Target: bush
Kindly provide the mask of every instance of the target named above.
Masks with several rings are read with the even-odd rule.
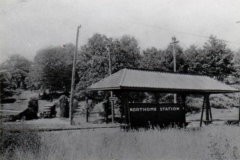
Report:
[[[2,127],[0,131],[1,133],[1,137],[0,146],[1,146],[0,150],[0,154],[9,157],[13,156],[14,152],[15,154],[17,150],[21,149],[21,151],[26,152],[31,152],[36,155],[37,155],[39,151],[41,138],[35,130],[32,130],[23,125],[2,125]]]
[[[32,97],[29,102],[28,107],[28,108],[33,110],[37,115],[39,107],[38,104],[38,99],[36,97]]]
[[[31,98],[28,104],[28,108],[18,114],[13,116],[9,116],[8,122],[9,121],[24,120],[38,119],[37,113],[38,113],[39,106],[38,105],[38,99],[34,97],[32,98]]]
[[[63,117],[68,118],[69,116],[69,104],[67,96],[63,95],[62,95],[59,100],[58,108],[59,106],[60,108],[60,117]]]
[[[219,109],[227,109],[231,108],[235,106],[238,106],[238,101],[237,94],[214,94],[216,95],[211,95],[210,97],[210,101],[211,107]]]

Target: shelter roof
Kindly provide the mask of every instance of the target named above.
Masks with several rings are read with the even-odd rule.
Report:
[[[133,90],[150,91],[155,90],[161,92],[182,92],[205,93],[222,93],[239,92],[239,90],[211,78],[207,76],[201,75],[184,74],[178,73],[169,73],[157,71],[144,70],[136,69],[129,69],[125,68],[103,79],[98,82],[93,84],[86,89],[89,90]]]

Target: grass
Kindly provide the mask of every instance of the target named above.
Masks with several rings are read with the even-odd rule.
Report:
[[[16,126],[12,125],[4,125],[0,126],[2,127],[0,131],[1,138],[0,147],[1,145],[0,151],[1,155],[6,155],[4,156],[11,157],[17,150],[21,149],[23,152],[27,152],[30,151],[35,154],[38,154],[41,142],[40,139],[41,138],[39,134],[35,131],[29,128],[24,125],[20,125]]]
[[[144,160],[148,159],[169,160],[200,160],[204,159],[218,160],[223,159],[232,160],[236,160],[240,159],[240,128],[237,126],[208,126],[198,130],[172,129],[158,130],[160,129],[150,130],[145,130],[124,132],[117,129],[103,129],[89,130],[73,131],[49,132],[37,133],[41,138],[41,144],[38,153],[31,152],[31,145],[29,146],[29,150],[22,150],[23,146],[17,147],[14,153],[9,157],[8,149],[3,155],[3,159],[8,159],[25,160],[29,159],[44,160],[48,159],[51,160],[66,160],[83,159],[89,160],[100,159],[107,160],[105,159],[126,160],[142,159]]]
[[[212,125],[204,127],[200,130],[169,129],[161,130],[157,129],[153,130],[147,130],[123,132],[118,129],[104,129],[88,130],[72,131],[50,132],[39,133],[24,126],[19,126],[15,129],[20,130],[13,134],[9,131],[13,129],[8,126],[0,126],[5,130],[1,130],[1,140],[0,145],[2,150],[1,157],[4,160],[29,160],[33,159],[40,160],[52,160],[91,159],[104,159],[126,160],[139,159],[178,160],[194,160],[211,159],[221,160],[219,159],[235,160],[240,159],[240,128],[236,126],[215,126]],[[213,109],[213,117],[217,118],[225,116],[237,118],[239,109],[228,104],[227,109]],[[21,110],[28,106],[27,105],[28,99],[24,100],[24,98],[33,94],[27,91],[22,94],[19,99],[20,103],[15,103],[8,106],[6,104],[2,107],[5,109]],[[201,98],[199,98],[194,101],[189,100],[191,106],[196,106],[200,108],[202,104]],[[217,98],[219,104],[223,101],[228,102],[228,98],[234,99],[236,101],[238,99],[223,95],[225,96]],[[49,102],[40,100],[39,103],[39,110],[41,111],[40,107]],[[194,113],[193,116],[197,116],[197,120],[200,118],[199,114]]]

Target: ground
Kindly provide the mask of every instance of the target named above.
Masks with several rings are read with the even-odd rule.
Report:
[[[71,127],[69,118],[59,118],[60,108],[56,108],[57,114],[55,118],[38,119],[25,121],[13,122],[7,122],[4,124],[13,125],[20,125],[23,123],[32,128],[51,129],[69,128],[69,129],[73,128],[73,129],[77,128],[100,127],[116,127],[117,125],[108,124],[104,123],[105,124],[100,124],[86,123],[86,119],[84,115],[80,116],[73,117],[73,120],[76,125]],[[28,101],[33,97],[38,97],[38,93],[36,92],[28,91],[24,91],[18,96],[11,97],[16,99],[17,100],[13,103],[7,103],[1,104],[1,108],[0,113],[3,118],[5,118],[10,115],[16,115],[27,108],[28,104]],[[52,102],[45,100],[40,100],[38,101],[39,107],[39,111],[38,113],[42,112],[45,104],[49,104],[49,103],[53,104],[58,102],[58,99],[54,99]],[[85,102],[86,101],[80,101],[78,104],[79,108],[84,108]]]

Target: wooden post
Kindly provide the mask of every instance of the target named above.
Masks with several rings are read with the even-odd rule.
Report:
[[[205,96],[204,94],[203,101],[202,109],[200,123],[200,128],[202,126],[203,116],[204,109],[205,103]]]
[[[123,93],[124,107],[123,105],[124,109],[124,120],[125,124],[128,124],[128,118],[127,105],[128,98],[126,94],[127,93]]]
[[[209,105],[210,118],[211,120],[209,121],[212,121],[212,115],[211,106]]]
[[[183,107],[183,109],[182,107],[184,114],[184,126],[186,123],[186,113],[185,115],[186,111],[185,113],[186,108],[186,104],[185,103],[186,99],[186,95],[184,94],[181,95],[183,104],[182,103]]]
[[[130,114],[129,111],[130,113],[129,108],[129,101],[128,103],[129,99],[128,101],[128,96],[126,92],[124,94],[124,103],[125,101],[124,106],[124,110],[125,120],[125,124],[129,125],[130,123]]]
[[[122,96],[121,96],[121,108],[120,108],[122,111],[121,111],[121,121],[123,120],[124,110],[125,110],[124,107],[125,106],[125,98],[124,98],[124,94],[122,93]],[[122,123],[122,122],[121,122]]]
[[[111,109],[112,119],[112,123],[114,123],[114,101],[111,100],[110,104],[111,102]],[[111,97],[113,97],[113,92],[111,90]]]
[[[174,72],[176,72],[176,48],[175,50],[176,44],[180,41],[177,41],[175,37],[172,37],[173,43],[172,41],[173,47],[173,54],[174,68]],[[177,101],[177,94],[174,94],[174,102],[176,105]]]
[[[111,55],[109,47],[110,45],[109,43],[106,48],[107,48],[107,50],[109,57],[109,74],[111,77],[112,73],[112,68]],[[114,102],[113,101],[109,102],[111,103],[111,109],[112,119],[112,123],[114,123]],[[110,91],[110,97],[113,97],[113,91]]]
[[[240,125],[240,92],[238,93],[239,103],[239,127]]]
[[[85,99],[86,105],[85,103],[86,115],[86,122],[88,122],[88,97],[86,97]]]
[[[76,58],[78,45],[79,29],[81,28],[81,24],[80,26],[78,26],[77,30],[76,43],[74,55],[73,60],[72,76],[71,83],[71,89],[70,102],[69,115],[70,123],[72,126],[72,122],[73,116],[72,118],[73,108],[73,100],[74,94],[75,82],[75,78],[76,66],[75,68],[76,64]]]
[[[131,125],[130,110],[129,107],[129,101],[127,97],[127,106],[128,120],[128,125]]]
[[[159,100],[160,96],[157,92],[153,92],[153,93],[155,97],[155,103],[158,104],[159,104]]]
[[[206,121],[209,121],[209,95],[205,95],[206,97]]]

